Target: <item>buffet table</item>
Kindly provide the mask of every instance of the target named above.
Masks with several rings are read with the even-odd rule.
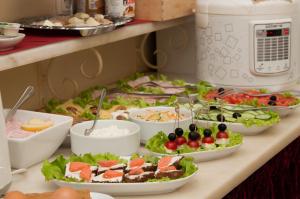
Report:
[[[300,125],[299,121],[300,115],[300,110],[298,110],[284,119],[283,118],[281,123],[268,130],[261,135],[250,137],[249,136],[244,138],[244,144],[238,152],[229,157],[213,161],[200,163],[199,168],[200,173],[189,183],[175,192],[163,195],[151,196],[145,196],[115,197],[120,199],[139,198],[149,198],[153,199],[157,198],[162,199],[193,198],[197,195],[197,198],[221,198],[233,189],[247,178],[269,160],[294,140],[300,135]],[[53,184],[45,182],[40,170],[42,164],[39,164],[31,168],[24,174],[15,175],[10,190],[17,190],[25,192],[39,192],[52,191],[57,188]],[[69,154],[71,150],[64,148],[57,150],[57,154]]]

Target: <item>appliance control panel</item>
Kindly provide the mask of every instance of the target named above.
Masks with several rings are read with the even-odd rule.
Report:
[[[253,49],[254,67],[250,70],[257,75],[262,75],[260,76],[269,75],[277,75],[289,71],[291,67],[291,20],[287,20],[284,22],[278,22],[277,23],[275,19],[273,23],[253,23],[252,26],[253,40],[252,38],[253,43],[254,51]]]

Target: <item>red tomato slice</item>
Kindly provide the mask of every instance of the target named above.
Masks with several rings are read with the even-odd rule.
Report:
[[[116,160],[101,160],[103,161],[99,161],[98,163],[101,167],[105,167],[109,168],[113,166],[118,164],[118,161]]]
[[[103,175],[104,178],[109,179],[123,176],[123,172],[116,171],[112,170],[107,170],[109,171],[106,171]]]
[[[69,169],[71,172],[75,172],[80,171],[87,167],[88,169],[90,166],[90,165],[86,163],[78,162],[71,162],[70,165]]]

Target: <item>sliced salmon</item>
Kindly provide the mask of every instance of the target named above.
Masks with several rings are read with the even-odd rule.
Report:
[[[80,162],[71,162],[70,165],[69,169],[71,172],[75,172],[80,171],[85,168],[88,167],[89,169],[90,165],[89,164]]]
[[[164,167],[160,169],[161,172],[174,171],[176,171],[178,169],[174,166],[167,166],[169,167]]]
[[[144,165],[145,164],[145,160],[141,158],[136,158],[138,159],[131,160],[129,164],[130,168],[136,167],[140,167]]]
[[[161,171],[161,169],[169,166],[172,160],[172,157],[170,156],[164,156],[166,157],[162,157],[158,162],[158,169],[160,169]]]
[[[89,181],[91,178],[92,172],[90,168],[91,167],[85,167],[81,170],[80,175],[80,177],[85,181]]]
[[[101,167],[105,167],[109,168],[113,166],[118,164],[118,161],[116,160],[101,160],[103,161],[99,161],[98,163]]]
[[[123,176],[123,172],[113,170],[110,170],[106,171],[103,175],[104,178],[109,179]]]
[[[129,175],[139,175],[145,172],[144,171],[142,168],[137,168],[135,169],[130,170]]]

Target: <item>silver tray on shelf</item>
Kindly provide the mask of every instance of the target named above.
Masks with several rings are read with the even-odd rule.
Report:
[[[133,20],[132,18],[121,17],[119,18],[105,17],[105,18],[110,20],[114,23],[110,24],[106,24],[95,26],[50,26],[36,25],[32,25],[34,21],[35,22],[45,20],[51,18],[51,16],[47,16],[49,17],[38,17],[28,18],[22,19],[17,22],[21,24],[21,28],[23,28],[25,33],[37,34],[48,35],[67,35],[80,36],[84,37],[89,36],[101,34],[115,30],[117,28],[125,25]]]

